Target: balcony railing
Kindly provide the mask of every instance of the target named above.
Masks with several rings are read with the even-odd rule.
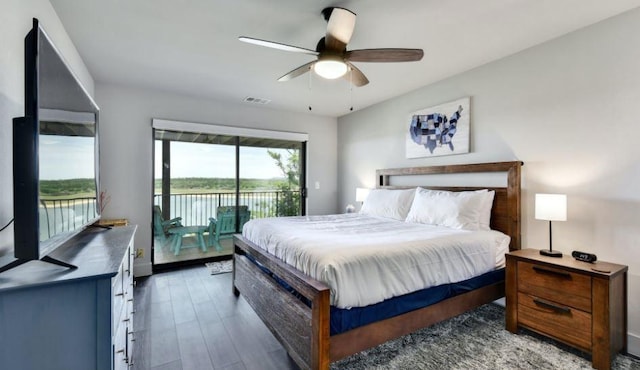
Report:
[[[236,206],[236,194],[232,192],[218,192],[212,193],[170,194],[169,198],[170,218],[181,217],[181,222],[184,226],[207,225],[210,217],[216,217],[217,206]],[[248,192],[239,192],[239,205],[247,206],[251,213],[251,219],[299,214],[299,200],[301,195],[301,191],[256,191]],[[293,214],[291,205],[285,206],[284,199],[292,199],[297,205],[297,213]],[[162,194],[154,194],[154,205],[162,207]],[[283,207],[287,207],[286,211]]]
[[[96,198],[74,198],[72,199],[42,200],[40,207],[40,232],[41,238],[49,238],[60,233],[74,230],[94,218],[96,214]],[[225,192],[210,193],[172,194],[169,197],[170,218],[181,217],[184,226],[207,225],[210,217],[216,217],[216,211],[219,206],[236,206],[236,197],[235,193]],[[255,192],[240,192],[239,205],[246,205],[251,212],[251,218],[259,218],[281,216],[291,216],[299,214],[300,191],[257,191]],[[154,205],[162,206],[162,197],[159,193],[154,198]]]
[[[40,237],[41,240],[50,238],[58,234],[70,231],[75,230],[96,218],[97,214],[96,207],[96,197],[85,197],[81,198],[55,199],[40,199],[39,213]]]

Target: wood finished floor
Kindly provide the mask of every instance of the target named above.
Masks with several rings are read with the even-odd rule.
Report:
[[[246,369],[275,370],[298,369],[281,346],[242,297],[236,298],[231,291],[231,274],[210,275],[208,270],[203,265],[172,271],[157,273],[150,277],[138,279],[134,294],[135,313],[134,318],[135,341],[133,369],[142,370],[207,370],[239,370]]]

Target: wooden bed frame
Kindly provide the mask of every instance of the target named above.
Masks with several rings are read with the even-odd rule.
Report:
[[[241,293],[262,320],[284,347],[295,362],[303,369],[328,369],[330,363],[393,339],[455,316],[504,296],[504,281],[490,285],[449,298],[432,305],[331,336],[329,328],[330,317],[329,288],[326,284],[308,276],[265,251],[237,233],[234,237],[235,252],[233,258],[233,289],[235,296]],[[521,236],[520,231],[520,182],[522,161],[404,168],[380,170],[376,171],[378,188],[408,188],[390,186],[390,177],[395,176],[469,173],[507,172],[507,187],[439,187],[425,186],[425,188],[458,191],[482,189],[488,188],[496,191],[492,212],[491,228],[503,232],[511,237],[510,250],[520,249]],[[247,255],[268,269],[311,302],[310,308],[284,288],[254,263],[248,259]]]

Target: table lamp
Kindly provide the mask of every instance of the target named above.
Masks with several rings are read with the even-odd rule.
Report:
[[[540,254],[543,255],[553,257],[562,257],[562,253],[557,251],[552,251],[552,221],[566,221],[567,217],[567,199],[565,194],[535,194],[535,219],[540,220],[545,220],[549,221],[549,249],[540,250]]]
[[[370,189],[366,188],[356,188],[356,202],[364,202],[368,195],[370,191]]]

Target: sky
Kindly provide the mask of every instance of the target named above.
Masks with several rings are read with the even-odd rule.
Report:
[[[40,162],[40,180],[55,180],[79,178],[94,178],[94,139],[90,137],[75,137],[51,135],[41,135],[39,148]],[[228,145],[220,145],[178,142],[173,141],[171,145],[171,170],[173,178],[190,177],[204,177],[235,178],[235,147]],[[267,154],[267,148],[247,147],[240,147],[240,177],[266,179],[284,177],[274,160]],[[154,165],[156,178],[161,178],[161,145],[157,140]],[[286,149],[271,149],[281,153],[286,159]]]
[[[42,180],[56,180],[82,178],[94,178],[94,137],[47,135],[39,135],[39,178]]]
[[[196,177],[225,178],[235,178],[235,146],[229,145],[220,145],[197,143],[191,143],[171,141],[171,178]],[[267,154],[267,148],[247,147],[240,147],[240,177],[266,179],[283,177],[281,170],[276,166],[275,161]],[[154,174],[155,178],[161,178],[161,141],[156,141],[155,149]],[[283,157],[286,158],[286,149],[272,149],[272,151],[283,153]]]

